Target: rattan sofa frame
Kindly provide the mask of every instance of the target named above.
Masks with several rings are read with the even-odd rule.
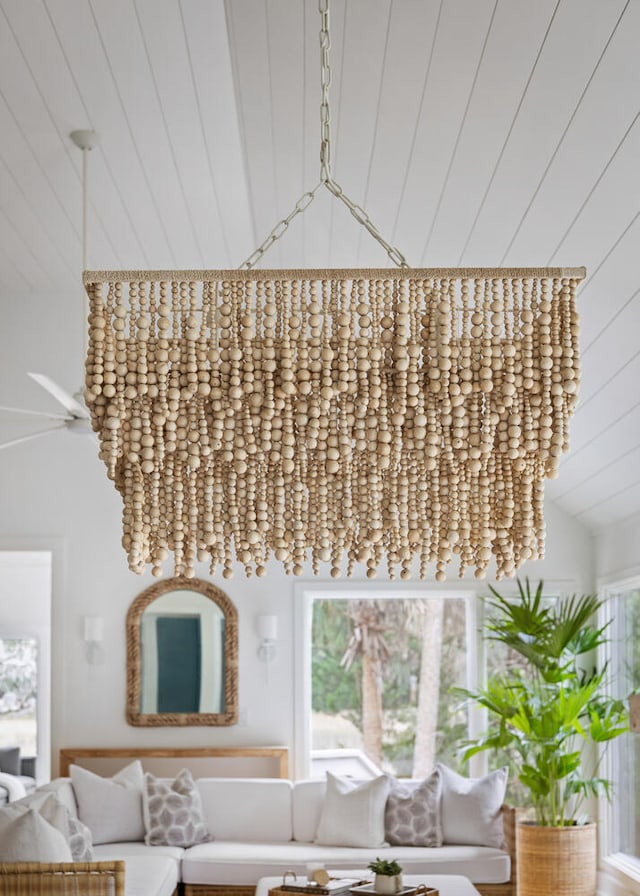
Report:
[[[119,860],[102,862],[46,863],[37,862],[0,864],[0,896],[125,896],[125,861]]]

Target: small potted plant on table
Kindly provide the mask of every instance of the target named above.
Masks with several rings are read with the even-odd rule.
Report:
[[[374,886],[376,893],[383,894],[390,896],[399,893],[402,888],[402,868],[396,860],[387,860],[376,858],[376,860],[369,862],[368,869],[375,873]]]

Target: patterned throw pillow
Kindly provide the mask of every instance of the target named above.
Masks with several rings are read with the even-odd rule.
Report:
[[[94,854],[92,846],[91,830],[77,818],[68,813],[68,842],[71,850],[73,861],[80,862],[89,862],[94,860]]]
[[[436,769],[430,776],[421,782],[402,782],[392,778],[385,811],[385,838],[391,846],[441,847],[443,841],[442,828],[440,818],[441,778]]]
[[[143,795],[143,804],[146,832],[145,841],[147,845],[166,845],[180,847],[187,847],[206,842],[213,839],[205,824],[200,796],[190,771],[184,768],[172,782],[157,778],[150,773],[145,773],[145,789]]]

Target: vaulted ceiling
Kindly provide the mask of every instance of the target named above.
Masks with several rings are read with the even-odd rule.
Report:
[[[331,11],[333,174],[350,198],[364,208],[383,235],[416,266],[586,265],[589,274],[581,290],[583,375],[580,403],[572,424],[571,448],[547,494],[595,532],[640,511],[640,267],[637,261],[640,243],[640,1],[626,0],[332,0]],[[90,157],[89,268],[235,268],[319,180],[319,14],[311,0],[0,0],[0,309],[28,294],[77,289],[81,270],[81,155],[67,136],[75,128],[94,128],[102,138]],[[386,254],[335,199],[323,190],[263,259],[266,267],[385,266]],[[8,382],[27,375],[15,368],[3,374],[0,396],[8,404]]]

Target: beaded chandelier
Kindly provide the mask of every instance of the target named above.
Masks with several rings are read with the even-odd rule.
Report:
[[[432,566],[439,582],[456,554],[460,577],[470,567],[481,578],[494,557],[497,578],[513,575],[524,561],[544,554],[543,480],[557,474],[560,456],[568,447],[568,423],[577,402],[579,367],[575,295],[585,269],[413,269],[384,241],[365,213],[348,198],[331,176],[328,97],[328,3],[321,0],[322,102],[321,179],[238,271],[84,272],[90,305],[85,397],[107,469],[123,499],[123,543],[132,570],[160,575],[170,551],[175,575],[193,576],[196,560],[230,578],[236,561],[262,577],[272,556],[295,576],[328,563],[333,577],[363,564],[370,579],[384,562],[390,578],[427,577]],[[295,217],[307,207],[321,186],[345,203],[400,267],[380,270],[256,270],[252,267]]]

